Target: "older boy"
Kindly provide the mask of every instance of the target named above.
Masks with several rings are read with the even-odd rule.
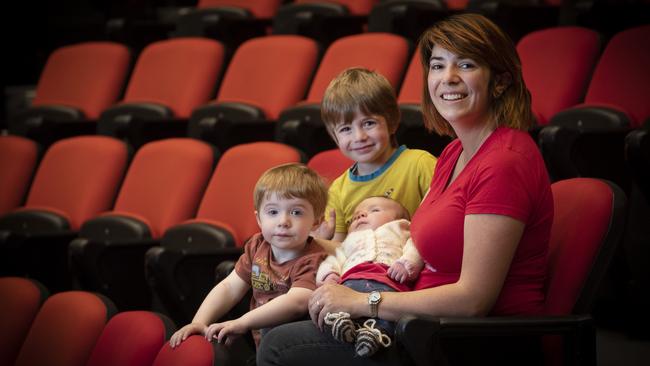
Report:
[[[372,196],[385,196],[393,199],[405,206],[412,216],[429,188],[436,162],[436,158],[426,151],[409,149],[404,146],[398,146],[395,136],[400,120],[400,114],[394,90],[386,78],[379,74],[362,68],[351,68],[344,71],[331,81],[325,93],[321,107],[322,118],[330,134],[343,154],[355,162],[353,166],[333,182],[329,190],[328,210],[329,220],[321,226],[315,234],[320,237],[341,242],[345,237],[355,208],[364,198]]]

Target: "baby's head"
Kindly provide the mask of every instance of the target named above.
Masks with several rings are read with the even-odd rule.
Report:
[[[399,202],[387,197],[381,196],[373,196],[365,199],[358,204],[353,214],[353,217],[347,232],[352,232],[367,229],[375,229],[382,225],[394,220],[403,219],[409,220],[410,216],[408,210]]]

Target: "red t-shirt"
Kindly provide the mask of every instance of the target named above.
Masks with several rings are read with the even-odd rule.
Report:
[[[456,179],[446,187],[463,147],[458,139],[451,142],[439,158],[428,196],[423,201],[412,219],[411,232],[415,244],[427,265],[417,281],[415,289],[429,288],[457,282],[459,278],[462,264],[464,219],[468,214],[497,214],[512,217],[525,223],[525,228],[500,294],[491,312],[491,315],[533,314],[542,312],[544,297],[543,287],[546,273],[546,259],[553,215],[553,202],[548,175],[542,158],[535,143],[526,132],[500,126],[486,140]]]

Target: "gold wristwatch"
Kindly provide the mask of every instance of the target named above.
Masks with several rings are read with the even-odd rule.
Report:
[[[382,299],[381,294],[379,291],[372,291],[368,296],[368,302],[370,309],[370,313],[372,318],[376,318],[378,315],[378,306]]]

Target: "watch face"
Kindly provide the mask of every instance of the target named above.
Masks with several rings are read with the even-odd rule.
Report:
[[[369,300],[372,302],[377,302],[380,298],[380,293],[378,292],[372,292],[369,296]]]

